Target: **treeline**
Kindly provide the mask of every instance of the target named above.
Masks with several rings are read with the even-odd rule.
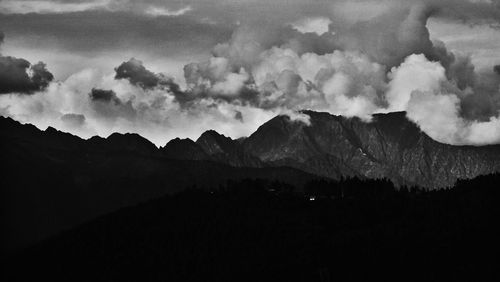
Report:
[[[274,181],[250,180],[231,181],[224,185],[203,189],[193,187],[175,195],[165,197],[107,215],[51,239],[12,258],[3,264],[9,269],[2,281],[29,281],[49,279],[49,281],[365,281],[369,280],[428,281],[493,281],[498,272],[497,262],[493,257],[498,254],[498,212],[500,175],[490,175],[471,180],[459,181],[456,188],[437,191],[418,191],[393,187],[385,180],[345,179],[339,182],[311,181],[302,188]],[[310,201],[311,194],[317,197],[315,201]]]

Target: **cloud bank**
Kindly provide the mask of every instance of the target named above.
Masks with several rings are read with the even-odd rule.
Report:
[[[249,17],[239,17],[231,37],[213,47],[208,58],[184,66],[184,81],[176,81],[167,74],[150,71],[141,60],[132,58],[116,66],[113,72],[86,69],[72,75],[63,81],[54,82],[43,63],[32,65],[4,57],[0,61],[0,76],[6,76],[5,81],[18,81],[30,86],[24,90],[12,82],[2,93],[22,92],[34,95],[5,94],[0,97],[1,113],[40,126],[59,126],[83,136],[95,134],[107,135],[114,131],[139,132],[160,146],[173,137],[196,137],[205,130],[212,129],[236,138],[250,134],[262,123],[276,114],[288,114],[295,120],[308,123],[308,118],[297,111],[305,109],[317,110],[350,117],[357,116],[369,122],[373,113],[402,111],[432,138],[445,143],[463,145],[480,145],[500,143],[500,73],[497,61],[487,68],[477,68],[472,62],[470,55],[451,50],[439,39],[431,38],[428,23],[429,19],[457,22],[472,26],[485,25],[495,28],[500,23],[499,1],[337,1],[312,5],[306,8],[298,2],[294,5],[276,5],[259,15],[249,8]],[[194,3],[183,3],[191,8],[178,13],[178,17],[196,16],[201,8]],[[246,1],[246,5],[268,6],[258,1]],[[19,71],[1,71],[10,67]],[[216,13],[205,7],[206,14]]]

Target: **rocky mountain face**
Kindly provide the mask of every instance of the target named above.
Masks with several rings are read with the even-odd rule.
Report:
[[[279,164],[298,168],[310,172],[336,179],[343,176],[358,176],[370,178],[387,178],[400,185],[415,185],[427,188],[436,188],[452,186],[459,179],[466,179],[500,170],[500,145],[476,147],[472,146],[454,146],[440,143],[433,140],[407,119],[404,112],[374,115],[372,122],[366,123],[357,118],[348,118],[309,111],[302,112],[310,116],[310,125],[300,122],[292,122],[287,116],[277,116],[263,125],[243,142],[244,151],[258,157],[262,162]]]
[[[205,132],[198,138],[196,142],[214,161],[221,162],[238,167],[261,167],[265,165],[260,159],[252,154],[252,152],[246,151],[242,145],[242,143],[220,134],[212,130],[210,130]]]
[[[287,166],[334,179],[345,177],[388,178],[398,185],[418,186],[430,189],[453,186],[457,179],[468,179],[485,174],[500,171],[500,145],[475,147],[476,146],[455,146],[439,143],[425,134],[413,123],[407,119],[404,112],[374,115],[372,121],[368,123],[356,118],[348,118],[310,111],[304,111],[310,118],[310,124],[298,121],[292,121],[286,116],[278,116],[265,123],[249,137],[239,141],[223,136],[212,130],[202,134],[196,143],[214,161],[240,167]]]
[[[424,133],[401,112],[374,115],[372,122],[365,122],[357,118],[349,118],[311,111],[302,111],[310,117],[310,124],[298,121],[292,121],[286,116],[277,116],[261,126],[250,137],[234,140],[211,130],[205,132],[195,141],[177,138],[170,141],[163,147],[158,149],[148,140],[136,134],[112,134],[108,138],[94,137],[86,141],[72,135],[49,128],[43,133],[44,137],[40,139],[48,146],[59,150],[66,148],[82,152],[94,151],[109,154],[116,154],[126,152],[145,156],[175,160],[206,161],[220,163],[234,167],[293,167],[310,173],[335,179],[354,176],[370,178],[387,178],[400,185],[415,185],[427,188],[438,188],[452,186],[457,179],[467,179],[480,175],[500,171],[500,145],[484,146],[454,146],[440,143],[435,141]],[[24,125],[25,137],[40,134],[35,127]],[[14,125],[9,130],[13,132],[20,130]],[[27,133],[28,127],[33,132]]]

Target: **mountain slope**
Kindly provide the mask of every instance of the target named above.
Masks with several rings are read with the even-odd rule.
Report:
[[[436,142],[424,133],[413,123],[406,119],[404,112],[374,115],[372,122],[366,123],[357,118],[348,118],[309,111],[303,111],[310,116],[311,125],[300,122],[292,122],[287,116],[277,116],[263,125],[243,142],[244,150],[263,161],[295,167],[310,172],[334,178],[357,175],[372,178],[388,178],[399,184],[416,185],[428,188],[448,187],[453,185],[457,179],[466,179],[500,170],[500,145],[478,147],[468,146],[454,146]]]
[[[210,130],[205,132],[198,138],[196,142],[213,160],[231,165],[232,166],[240,167],[244,166],[255,167],[260,167],[264,165],[257,157],[253,156],[252,152],[245,152],[240,142],[220,134],[213,130]]]

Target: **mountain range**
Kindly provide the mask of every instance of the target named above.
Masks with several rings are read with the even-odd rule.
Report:
[[[280,115],[266,122],[248,137],[235,140],[211,130],[205,132],[195,141],[188,139],[173,139],[160,149],[140,135],[115,133],[105,138],[96,136],[86,140],[50,127],[43,131],[30,124],[22,124],[9,118],[0,117],[0,130],[3,176],[0,180],[2,188],[2,224],[6,233],[3,247],[10,248],[26,245],[105,213],[163,195],[170,194],[192,187],[217,187],[230,181],[250,178],[284,182],[300,188],[311,179],[325,178],[336,180],[349,177],[387,179],[399,186],[417,186],[423,189],[434,189],[453,186],[458,179],[469,179],[481,175],[500,171],[500,145],[482,146],[454,146],[436,142],[424,133],[401,112],[374,115],[370,123],[357,119],[309,111],[302,111],[311,118],[309,124]]]
[[[397,185],[417,186],[429,189],[451,187],[459,179],[470,179],[480,175],[496,172],[500,170],[500,145],[480,146],[454,146],[437,142],[424,133],[413,123],[407,119],[404,112],[374,115],[372,122],[368,123],[356,118],[348,118],[310,111],[304,111],[310,118],[310,124],[298,121],[291,121],[288,116],[280,115],[263,124],[248,138],[233,140],[212,130],[206,131],[196,141],[175,139],[160,149],[166,156],[177,159],[194,160],[210,160],[238,167],[263,167],[284,166],[296,168],[310,173],[338,180],[343,177],[380,178],[390,179]]]

